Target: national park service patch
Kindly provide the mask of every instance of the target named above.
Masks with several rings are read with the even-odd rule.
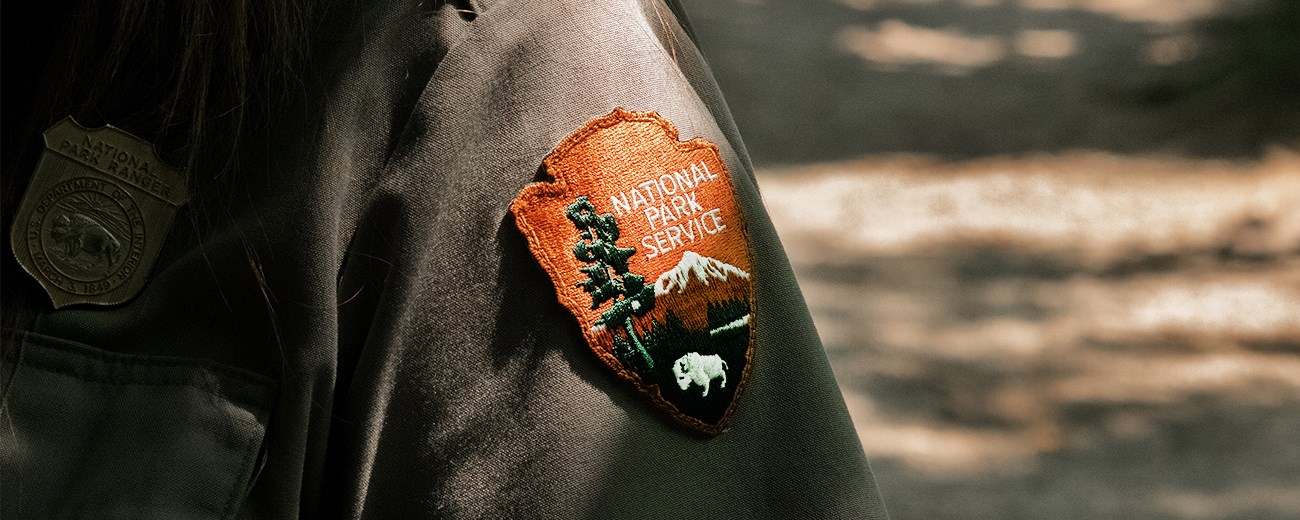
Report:
[[[752,265],[743,214],[735,198],[733,183],[715,145],[701,137],[680,143],[676,127],[654,112],[638,113],[616,109],[610,115],[593,120],[565,139],[543,162],[552,182],[535,183],[524,188],[511,206],[519,229],[526,235],[531,251],[552,278],[560,301],[577,317],[589,347],[609,366],[680,423],[712,437],[724,430],[749,373],[754,325]]]

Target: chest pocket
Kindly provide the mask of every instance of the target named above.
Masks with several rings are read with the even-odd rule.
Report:
[[[274,384],[262,376],[198,361],[111,353],[78,344],[28,334],[16,345],[5,345],[2,371],[4,398],[0,408],[0,518],[80,518],[205,519],[230,517],[247,493],[262,445]]]

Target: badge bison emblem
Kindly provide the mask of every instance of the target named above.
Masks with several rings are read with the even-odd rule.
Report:
[[[122,244],[111,232],[93,218],[78,213],[70,215],[60,215],[55,218],[49,233],[51,237],[61,243],[63,258],[70,261],[83,253],[90,255],[91,267],[101,264],[110,265],[117,261],[121,252]]]

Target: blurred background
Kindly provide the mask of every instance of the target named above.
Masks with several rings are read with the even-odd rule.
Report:
[[[766,203],[794,265],[893,519],[1300,519],[1300,0],[695,0],[685,6],[749,148]]]

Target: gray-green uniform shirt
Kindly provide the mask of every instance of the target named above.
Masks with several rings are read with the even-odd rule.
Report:
[[[312,69],[302,76],[305,106],[288,108],[269,137],[246,146],[244,167],[233,189],[200,195],[205,217],[180,215],[144,290],[126,305],[44,310],[18,343],[4,345],[4,405],[0,436],[0,518],[158,518],[885,518],[879,494],[784,253],[762,206],[745,150],[705,63],[675,10],[652,0],[425,2],[333,5]],[[572,131],[616,107],[656,112],[676,124],[683,139],[700,136],[718,144],[749,226],[756,310],[765,317],[756,328],[752,373],[728,430],[710,441],[675,427],[594,357],[508,212],[511,200],[537,176],[544,156]]]

